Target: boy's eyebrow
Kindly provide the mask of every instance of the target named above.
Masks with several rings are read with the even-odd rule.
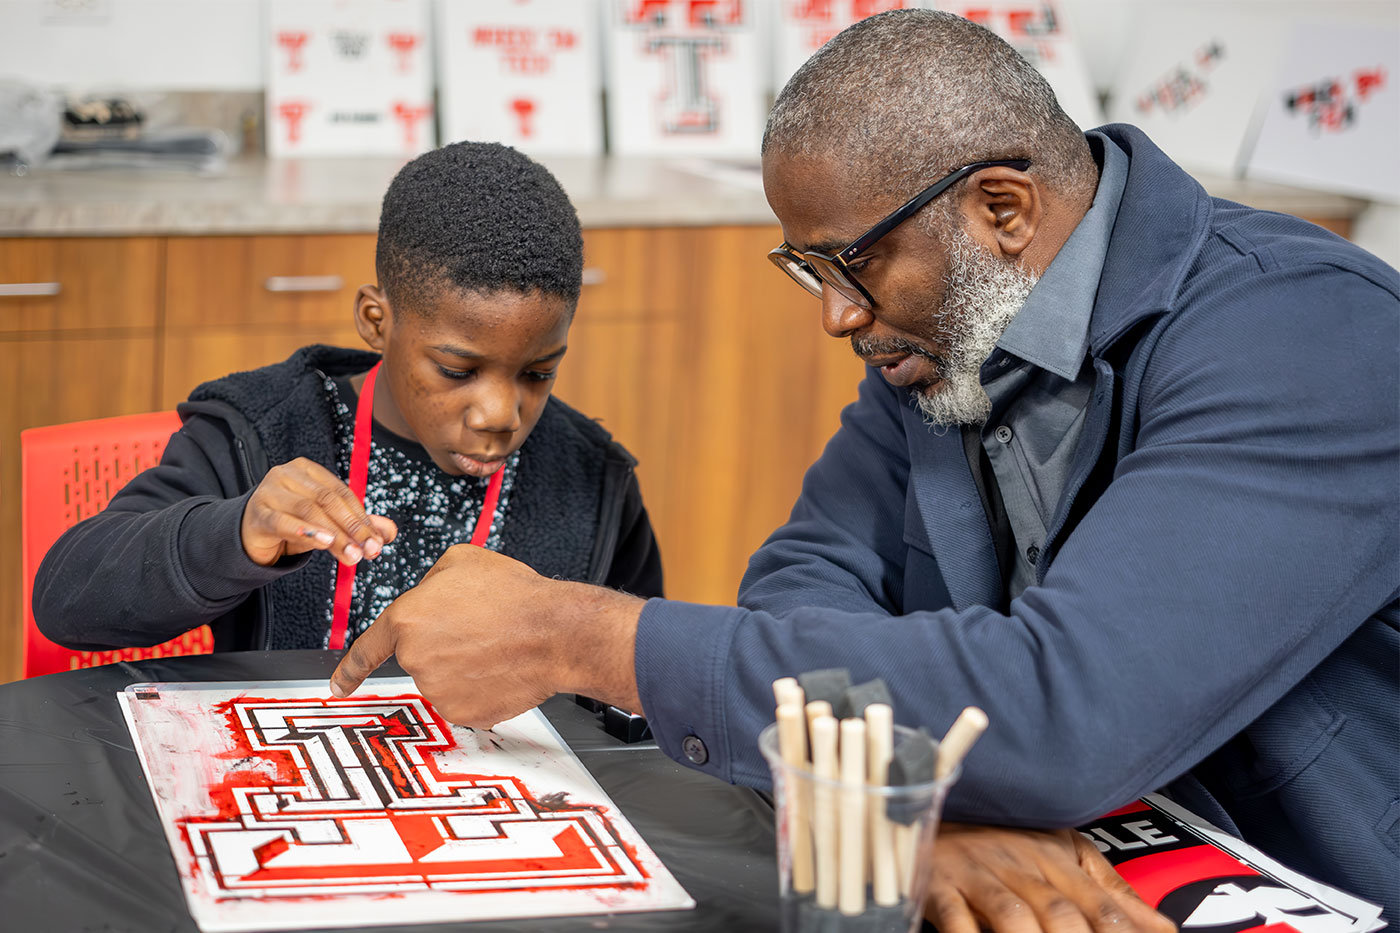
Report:
[[[432,349],[451,355],[470,360],[479,360],[483,358],[483,354],[461,347],[444,344],[432,346]],[[567,348],[567,343],[554,351],[531,361],[530,365],[552,361],[565,355]]]

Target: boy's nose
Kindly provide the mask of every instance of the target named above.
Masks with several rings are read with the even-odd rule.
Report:
[[[520,398],[518,393],[506,390],[498,390],[485,392],[477,396],[467,408],[465,420],[468,428],[474,431],[485,433],[512,433],[520,428]]]

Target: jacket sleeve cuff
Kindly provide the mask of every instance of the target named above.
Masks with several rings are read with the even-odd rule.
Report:
[[[196,594],[212,603],[236,600],[304,565],[309,558],[309,553],[285,558],[270,566],[262,566],[252,561],[244,551],[241,539],[241,520],[250,492],[234,499],[207,499],[192,506],[181,522],[177,537],[177,551],[187,581]]]
[[[743,609],[650,599],[644,607],[638,623],[635,647],[635,671],[640,699],[658,745],[670,758],[732,783],[732,757],[726,720],[725,698],[730,646],[737,626],[748,613]]]

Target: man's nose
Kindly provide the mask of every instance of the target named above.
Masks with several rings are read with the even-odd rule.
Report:
[[[822,291],[822,324],[824,329],[831,337],[846,338],[874,321],[869,309],[862,307],[843,295],[830,285],[826,285]]]
[[[486,433],[511,433],[519,429],[521,424],[520,418],[521,400],[518,392],[506,387],[489,387],[473,399],[466,412],[466,423],[468,428],[474,431]]]

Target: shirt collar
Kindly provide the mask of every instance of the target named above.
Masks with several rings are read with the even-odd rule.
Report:
[[[1015,315],[998,342],[999,348],[1065,379],[1074,381],[1088,352],[1089,326],[1102,268],[1127,177],[1128,157],[1116,143],[1096,130],[1086,134],[1091,146],[1103,153],[1100,177],[1093,203],[1037,283],[1021,310]]]

